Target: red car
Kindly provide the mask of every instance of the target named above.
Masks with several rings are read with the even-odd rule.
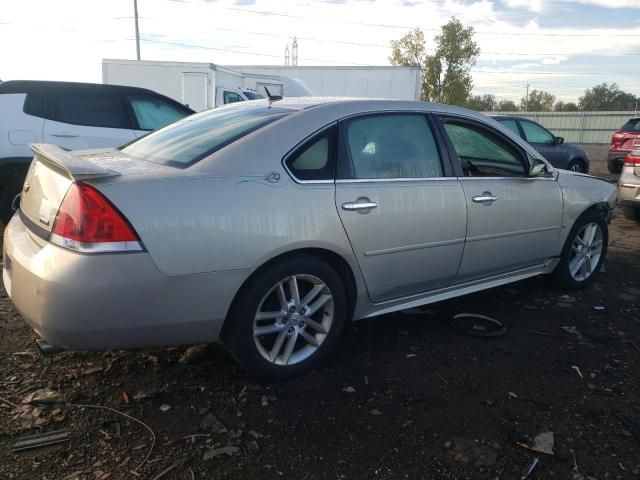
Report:
[[[620,173],[625,157],[633,150],[640,149],[640,117],[632,118],[622,127],[614,133],[612,137],[608,155],[608,170],[612,173]]]

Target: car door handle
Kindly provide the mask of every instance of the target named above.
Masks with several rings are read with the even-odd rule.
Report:
[[[367,210],[375,208],[379,205],[375,202],[367,201],[357,201],[355,202],[351,202],[343,203],[342,206],[343,209],[348,211]]]
[[[484,192],[480,195],[472,197],[473,202],[478,203],[491,203],[497,200],[497,197],[492,194],[490,193],[492,192]]]
[[[76,138],[80,135],[69,133],[55,133],[51,135],[54,137],[63,138]]]

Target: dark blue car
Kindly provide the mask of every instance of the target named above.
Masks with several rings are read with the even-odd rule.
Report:
[[[554,167],[578,172],[589,173],[589,160],[587,154],[581,149],[569,143],[564,143],[564,138],[555,136],[549,131],[537,123],[525,118],[513,116],[494,116],[493,118],[514,132],[526,141],[545,157]]]

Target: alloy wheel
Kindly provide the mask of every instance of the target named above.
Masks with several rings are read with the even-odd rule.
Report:
[[[314,354],[326,338],[332,325],[334,316],[334,305],[333,296],[327,285],[317,277],[306,274],[289,276],[275,284],[263,298],[258,307],[253,324],[254,343],[261,356],[270,363],[284,366],[299,363]]]
[[[582,173],[583,171],[583,167],[581,163],[580,162],[576,162],[570,166],[570,171],[572,171]]]
[[[583,227],[575,238],[571,247],[569,263],[569,272],[572,278],[577,281],[583,281],[589,278],[595,272],[601,257],[603,249],[603,233],[601,227],[596,223],[588,223]]]

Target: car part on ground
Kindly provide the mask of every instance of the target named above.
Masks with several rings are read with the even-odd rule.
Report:
[[[623,126],[612,135],[607,160],[607,166],[610,173],[621,173],[625,158],[632,150],[640,148],[640,117],[630,119]]]
[[[504,336],[507,332],[507,328],[504,323],[492,317],[474,313],[458,313],[451,317],[450,325],[456,330],[467,335],[482,338],[494,338]]]
[[[121,149],[68,152],[52,145],[34,145],[36,157],[26,181],[19,212],[5,229],[3,279],[8,294],[31,327],[51,345],[68,349],[132,348],[223,341],[238,362],[258,378],[289,379],[319,365],[336,343],[345,321],[400,311],[555,271],[575,288],[592,282],[606,253],[607,221],[615,202],[615,186],[599,179],[551,167],[534,148],[485,116],[453,107],[415,102],[303,98],[246,102],[190,116]]]
[[[618,180],[618,200],[622,207],[625,218],[632,220],[640,221],[640,149],[631,152],[626,156],[620,176]]]

